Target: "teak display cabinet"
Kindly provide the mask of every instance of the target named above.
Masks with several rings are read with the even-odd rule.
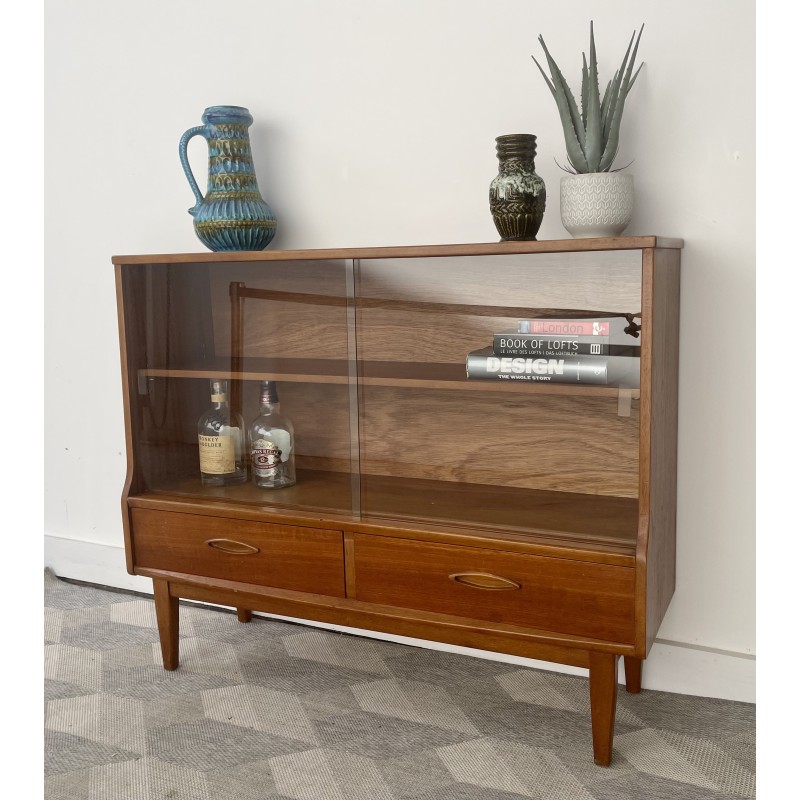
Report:
[[[178,598],[233,605],[244,623],[253,610],[588,667],[595,762],[607,765],[611,759],[619,656],[624,657],[627,691],[640,691],[641,669],[674,590],[680,240],[646,237],[363,249],[115,256],[129,468],[122,501],[128,571],[153,580],[164,667],[178,667]],[[526,318],[630,315],[641,325],[640,388],[547,383],[466,380],[465,357]],[[199,475],[196,421],[209,405],[209,378],[227,378],[231,402],[249,422],[257,413],[259,380],[277,380],[284,412],[296,430],[297,485],[275,491],[250,485],[203,487]]]

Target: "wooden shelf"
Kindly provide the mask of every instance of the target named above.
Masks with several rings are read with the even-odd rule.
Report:
[[[219,253],[210,252],[175,254],[127,255],[112,255],[112,262],[117,265],[130,264],[198,263],[264,261],[359,259],[433,257],[552,253],[658,248],[679,249],[683,247],[683,239],[645,235],[641,236],[511,242],[469,243],[450,245],[434,245],[293,250],[242,251]]]
[[[205,486],[200,483],[199,475],[167,482],[148,490],[147,495],[160,495],[200,502],[210,501],[224,503],[246,504],[260,509],[287,508],[313,513],[353,516],[353,475],[349,473],[297,469],[298,480],[295,486],[269,491],[257,488],[250,482],[232,486]]]
[[[232,370],[230,359],[220,359],[178,367],[156,368],[147,368],[139,370],[139,375],[147,377],[194,378],[221,378],[239,380],[277,380],[293,382],[300,382],[346,384],[350,381],[348,374],[348,362],[344,360],[326,359],[282,359],[250,358],[242,360],[242,368],[236,371]]]
[[[144,495],[191,503],[217,503],[235,510],[247,505],[261,512],[294,510],[313,517],[318,513],[326,518],[336,515],[351,528],[393,524],[395,528],[418,531],[445,530],[473,531],[480,534],[510,532],[513,538],[542,539],[553,545],[560,542],[592,550],[634,555],[638,525],[638,502],[632,498],[513,488],[496,485],[402,478],[363,474],[360,480],[351,473],[299,469],[296,486],[273,491],[261,490],[248,483],[227,487],[204,487],[195,476],[154,488]]]
[[[251,359],[242,359],[242,369],[235,371],[231,370],[230,361],[221,359],[177,368],[148,368],[139,370],[140,377],[198,378],[202,379],[219,378],[231,380],[255,381],[266,380],[321,384],[358,384],[364,386],[391,386],[401,388],[439,389],[460,391],[564,394],[568,395],[618,397],[621,391],[619,387],[551,382],[537,382],[470,380],[466,378],[464,364],[375,361],[359,363],[357,379],[349,374],[349,361],[329,359]],[[622,389],[634,399],[639,399],[639,389]]]
[[[365,474],[362,479],[361,496],[362,519],[388,518],[414,522],[426,527],[432,522],[472,527],[484,530],[501,530],[552,537],[563,537],[600,547],[608,545],[635,548],[638,517],[637,499],[597,495],[515,488],[506,486],[420,479],[394,478]]]

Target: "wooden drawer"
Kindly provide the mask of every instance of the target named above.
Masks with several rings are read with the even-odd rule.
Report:
[[[404,539],[358,534],[354,536],[355,594],[359,601],[398,606],[501,623],[513,624],[611,641],[632,643],[634,634],[634,569],[625,567],[467,547],[426,543]]]
[[[292,590],[344,597],[343,534],[339,531],[265,523],[236,519],[132,508],[132,536],[135,567],[159,569]]]

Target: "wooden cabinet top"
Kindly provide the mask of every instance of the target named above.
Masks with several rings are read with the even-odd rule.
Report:
[[[679,249],[683,247],[683,239],[647,235],[645,236],[510,242],[383,247],[215,252],[173,254],[117,255],[112,257],[113,264],[182,263],[261,261],[404,258],[427,257],[501,255],[618,250],[655,249]]]

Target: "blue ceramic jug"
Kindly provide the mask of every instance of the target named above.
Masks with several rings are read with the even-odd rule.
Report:
[[[180,139],[179,153],[182,166],[197,201],[196,205],[188,210],[193,217],[196,234],[206,247],[213,251],[263,250],[274,238],[277,222],[271,209],[261,196],[254,169],[248,128],[254,120],[247,108],[237,106],[214,106],[205,109],[202,119],[204,124],[187,130]],[[207,140],[209,152],[208,186],[205,198],[201,193],[188,163],[187,146],[190,139],[199,134]]]

